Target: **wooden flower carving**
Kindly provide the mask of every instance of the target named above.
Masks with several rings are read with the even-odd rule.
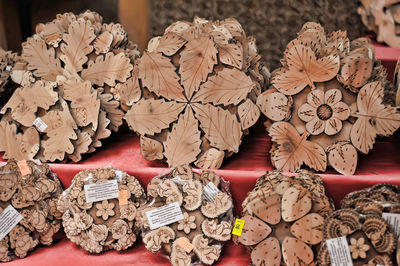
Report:
[[[11,135],[3,138],[1,142],[11,142],[11,147],[0,145],[0,151],[5,151],[5,158],[28,159],[37,159],[43,161],[61,161],[72,160],[76,162],[82,160],[82,155],[93,152],[102,145],[101,140],[109,137],[112,131],[117,131],[123,122],[125,100],[121,100],[121,96],[130,102],[135,93],[134,89],[130,90],[130,96],[126,94],[126,87],[131,88],[134,74],[133,65],[139,53],[134,45],[128,41],[126,33],[120,24],[108,24],[102,23],[102,17],[95,12],[87,11],[81,14],[77,15],[71,13],[59,14],[56,19],[45,24],[37,24],[36,33],[23,44],[22,57],[24,61],[12,68],[11,77],[21,85],[13,94],[0,112],[4,116],[1,122],[8,124],[0,129],[0,135],[4,135],[14,126],[29,133],[27,137],[30,142],[21,144],[21,140],[13,140]],[[15,152],[12,147],[25,144],[27,152]],[[32,136],[36,129],[36,136]]]
[[[0,167],[0,205],[1,203],[0,212],[2,212],[10,205],[22,216],[22,220],[0,241],[0,261],[5,262],[9,261],[17,257],[22,258],[26,257],[29,251],[33,250],[38,244],[49,245],[53,242],[53,237],[59,230],[61,226],[61,213],[54,208],[54,204],[62,192],[62,188],[60,182],[55,174],[50,169],[47,165],[39,165],[30,160],[26,162],[30,173],[23,177],[15,160],[9,160],[6,165]]]
[[[71,185],[59,199],[58,205],[58,209],[62,214],[63,225],[67,237],[73,242],[90,253],[99,253],[105,250],[113,249],[118,250],[124,250],[132,246],[136,240],[139,229],[139,224],[137,220],[137,210],[145,201],[145,194],[143,189],[137,179],[120,170],[111,168],[99,168],[99,169],[80,171],[74,178]],[[126,203],[121,203],[124,199],[118,198],[114,198],[91,203],[87,202],[84,189],[85,185],[104,182],[114,180],[118,183],[118,190],[123,191],[126,196]]]
[[[323,27],[318,23],[308,22],[303,27],[296,38],[287,44],[282,63],[282,67],[273,72],[270,87],[257,97],[257,104],[270,121],[266,126],[273,143],[270,151],[272,164],[278,169],[292,172],[301,168],[303,164],[318,171],[325,171],[329,165],[342,174],[351,175],[356,171],[358,156],[358,151],[367,154],[372,148],[377,136],[388,136],[394,133],[400,126],[400,114],[394,107],[384,104],[385,87],[389,87],[385,74],[379,61],[374,58],[374,47],[368,39],[362,38],[350,42],[344,31],[337,31],[326,34]]]
[[[143,241],[147,249],[154,253],[161,251],[165,252],[169,258],[172,265],[190,265],[195,262],[201,262],[207,265],[213,264],[219,259],[223,244],[231,238],[232,224],[231,225],[233,202],[228,190],[228,184],[221,178],[213,172],[204,171],[201,175],[192,171],[190,167],[186,165],[173,168],[172,172],[163,176],[153,178],[149,184],[147,189],[148,203],[143,206],[140,211],[142,232],[143,232]],[[158,208],[174,202],[178,203],[183,219],[157,228],[150,229],[150,223],[147,217],[146,212],[154,210]],[[203,195],[211,183],[220,191],[207,199]],[[188,245],[193,247],[193,252],[183,249],[185,248],[180,241],[184,241]],[[211,179],[216,182],[212,183]]]
[[[263,89],[268,71],[262,66],[255,44],[254,38],[246,36],[240,24],[234,18],[220,21],[209,21],[195,17],[194,22],[178,21],[167,28],[163,36],[156,37],[149,41],[147,49],[135,67],[135,80],[125,87],[126,103],[132,106],[124,117],[130,128],[141,135],[141,150],[144,157],[149,160],[163,159],[171,166],[194,163],[197,167],[208,168],[220,168],[223,158],[238,152],[243,136],[247,134],[249,129],[258,119],[260,112],[255,103],[255,98]],[[144,87],[140,94],[140,83]]]

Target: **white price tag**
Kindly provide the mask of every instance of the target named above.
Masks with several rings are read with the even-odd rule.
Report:
[[[168,225],[173,223],[184,219],[184,217],[178,202],[174,202],[169,204],[168,204],[152,210],[148,211],[145,213],[149,222],[150,228],[152,230],[156,229],[163,226]]]
[[[38,116],[33,122],[34,125],[42,132],[44,132],[47,128],[47,126],[43,120],[41,120]]]
[[[209,182],[205,187],[204,185],[203,192],[203,198],[207,200],[208,201],[213,202],[215,197],[220,191],[215,185],[213,182]]]
[[[390,227],[395,233],[397,237],[400,237],[400,214],[396,213],[389,213],[383,212],[382,214],[382,218],[388,223]]]
[[[353,264],[349,248],[347,241],[347,239],[345,236],[341,237],[326,240],[326,242],[332,266],[353,266]]]
[[[23,218],[23,216],[16,210],[14,209],[12,205],[9,205],[8,207],[3,210],[0,214],[0,242]]]
[[[118,193],[118,184],[117,180],[110,180],[103,182],[84,185],[85,194],[86,198],[86,202],[94,202],[111,199],[116,198],[118,198],[119,194]]]

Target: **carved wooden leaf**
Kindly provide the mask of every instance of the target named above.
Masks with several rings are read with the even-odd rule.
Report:
[[[77,140],[73,140],[72,142],[75,148],[74,152],[72,154],[68,155],[68,158],[75,162],[77,162],[81,161],[82,157],[81,155],[88,152],[90,146],[92,142],[92,138],[90,136],[88,132],[81,132],[79,129],[77,132]]]
[[[36,129],[32,127],[25,129],[23,133],[17,133],[17,129],[15,124],[10,124],[6,121],[0,121],[0,150],[5,152],[3,157],[6,159],[27,160],[32,160],[39,151],[39,141],[40,143],[39,135]]]
[[[71,114],[70,114],[68,106],[66,102],[60,99],[61,105],[62,110],[53,110],[48,112],[43,116],[41,118],[43,122],[47,125],[47,127],[44,132],[46,133],[49,138],[42,141],[42,146],[44,150],[43,154],[44,154],[46,161],[63,160],[66,154],[71,154],[75,150],[74,146],[71,141],[77,139],[77,134],[76,136],[75,130],[77,126]]]
[[[339,70],[340,66],[340,59],[338,55],[330,55],[317,60],[313,51],[308,47],[301,45],[294,45],[288,52],[285,58],[288,66],[279,69],[271,81],[273,86],[286,95],[292,95],[296,94],[305,88],[307,85],[314,89],[315,87],[314,82],[320,82],[327,81],[335,77]]]
[[[200,146],[201,142],[198,121],[194,118],[193,112],[191,108],[186,108],[185,113],[180,116],[176,124],[174,124],[170,133],[168,133],[166,141],[164,141],[164,154],[167,160],[169,167],[175,167],[186,164],[189,164],[196,160],[197,156],[200,152]]]
[[[283,93],[266,91],[258,96],[257,100],[257,104],[260,108],[262,113],[270,119],[274,121],[279,121],[286,120],[290,118],[291,114],[292,101],[286,96]]]
[[[130,73],[133,68],[134,67],[130,64],[130,60],[123,54],[125,53],[121,53],[114,55],[111,51],[104,56],[98,56],[95,61],[89,61],[87,69],[82,69],[81,75],[84,80],[88,80],[95,84],[102,87],[105,83],[110,86],[115,86],[116,81],[124,82],[130,77]]]
[[[110,47],[113,41],[113,35],[108,31],[104,31],[97,37],[93,44],[93,48],[94,47],[97,54],[104,53],[106,53],[110,51]]]
[[[371,76],[373,67],[373,60],[370,58],[361,58],[357,57],[352,57],[346,61],[343,65],[341,69],[340,75],[338,75],[338,79],[341,83],[350,88],[354,90],[353,88],[359,88],[364,85],[368,81]]]
[[[143,86],[147,87],[151,91],[158,95],[169,99],[181,101],[185,101],[185,97],[183,94],[183,89],[179,83],[179,77],[175,71],[175,67],[167,57],[165,57],[160,53],[148,52],[144,52],[142,57],[140,58],[139,69],[139,77],[142,81]]]
[[[162,144],[159,141],[143,136],[144,135],[140,136],[140,144],[141,152],[143,156],[146,160],[155,160],[159,159],[160,160],[164,157],[163,152],[163,148]]]
[[[349,143],[336,143],[328,148],[328,160],[330,165],[337,171],[342,174],[347,175],[353,175],[355,171],[357,164],[358,156],[357,151],[353,145]]]
[[[162,99],[154,100],[156,99],[141,99],[127,112],[124,118],[127,122],[130,128],[135,131],[142,135],[147,134],[152,135],[156,133],[160,133],[162,129],[167,128],[173,122],[177,120],[178,116],[183,110],[185,106],[185,103],[167,102]]]
[[[281,220],[281,198],[279,194],[275,193],[272,193],[268,195],[264,195],[264,197],[259,197],[251,201],[251,206],[250,206],[253,213],[254,214],[259,218],[268,223],[273,225],[278,224]]]
[[[242,103],[238,106],[238,113],[240,120],[241,125],[243,130],[249,128],[254,125],[257,121],[260,115],[260,111],[258,107],[249,99],[246,99],[246,101]]]
[[[107,138],[111,135],[111,131],[108,128],[110,121],[107,117],[105,111],[101,110],[100,110],[99,114],[99,118],[97,131],[94,131],[90,128],[85,128],[81,131],[86,132],[88,132],[90,136],[91,136],[93,140],[92,143],[89,148],[88,153],[94,152],[97,148],[102,146],[101,139],[103,139]]]
[[[276,122],[269,128],[269,134],[274,142],[278,143],[278,148],[272,155],[272,159],[274,162],[276,168],[284,171],[291,172],[300,169],[300,166],[304,163],[308,166],[318,171],[325,171],[327,164],[326,154],[323,148],[317,144],[307,141],[307,133],[300,136],[296,129],[289,123],[285,122]]]
[[[225,67],[224,69],[208,79],[208,81],[201,85],[200,89],[193,97],[192,102],[213,103],[216,105],[222,104],[224,105],[237,104],[241,102],[255,86],[253,82],[250,77],[243,72],[235,68],[231,69]]]
[[[240,218],[240,219],[245,221],[242,233],[241,235],[238,239],[239,243],[240,243],[246,246],[250,246],[255,245],[257,244],[268,236],[272,231],[271,227],[261,220],[256,217],[250,216],[251,215],[247,215]]]
[[[179,61],[180,65],[179,73],[181,74],[181,83],[185,90],[186,96],[189,100],[192,97],[193,93],[199,89],[200,83],[206,81],[208,74],[213,71],[213,67],[217,62],[217,50],[214,46],[214,42],[212,37],[201,37],[199,38],[190,40],[186,45],[184,50],[180,54],[181,56]]]
[[[56,76],[61,74],[62,72],[61,64],[58,58],[55,57],[55,51],[53,47],[47,49],[45,41],[32,38],[28,38],[26,43],[23,45],[22,54],[23,59],[28,62],[27,69],[33,71],[34,75],[43,79],[47,81],[56,81]]]
[[[242,69],[243,65],[243,49],[242,45],[239,42],[235,44],[233,43],[219,46],[219,58],[222,63],[228,65],[235,67],[239,69]]]
[[[63,84],[63,98],[66,100],[71,101],[70,110],[73,117],[78,126],[83,127],[92,124],[92,129],[96,131],[98,124],[98,118],[100,105],[100,101],[98,98],[97,92],[92,90],[92,86],[90,81],[81,82],[76,79],[68,79]],[[122,114],[121,116],[121,125],[122,123]]]
[[[260,243],[252,250],[251,255],[252,263],[255,265],[271,265],[276,266],[281,265],[281,253],[280,244],[277,238],[273,237],[269,237]]]
[[[133,75],[132,77],[128,79],[125,83],[120,83],[116,85],[116,87],[119,91],[121,101],[124,101],[126,105],[131,106],[140,99],[141,95],[141,89],[138,78],[137,76]]]
[[[282,219],[287,222],[291,222],[297,220],[305,215],[311,210],[312,204],[311,196],[310,192],[306,189],[300,186],[292,187],[287,189],[283,195],[281,205],[282,203]]]
[[[357,119],[351,130],[350,136],[352,144],[363,153],[367,153],[372,147],[375,141],[376,135],[388,136],[394,133],[400,126],[400,114],[394,107],[386,106],[382,103],[383,99],[383,88],[380,82],[372,82],[363,86],[357,97],[357,103],[358,111],[353,114]]]
[[[304,242],[312,245],[316,245],[320,243],[323,239],[324,218],[320,215],[316,213],[310,213],[298,220],[293,223],[290,229],[292,235],[296,237]]]
[[[223,108],[213,106],[209,104],[205,105],[199,104],[192,104],[193,110],[194,108],[196,118],[200,121],[200,126],[209,141],[211,145],[221,150],[226,150],[236,152],[238,152],[242,134],[241,127],[235,115],[231,114],[228,110],[221,109]]]
[[[283,259],[287,266],[288,265],[309,265],[313,262],[314,258],[313,250],[307,245],[302,241],[292,237],[285,237],[285,238],[282,243],[282,255]]]
[[[171,56],[175,54],[186,42],[186,40],[182,38],[178,35],[174,33],[166,33],[160,38],[158,46],[157,51],[161,52],[165,55],[167,56]]]
[[[210,148],[202,154],[199,158],[194,164],[198,167],[202,169],[218,169],[221,167],[225,154],[224,152],[219,150],[215,148]]]
[[[119,102],[115,100],[113,100],[113,95],[108,93],[104,93],[100,94],[101,107],[107,112],[107,117],[110,121],[109,128],[114,131],[118,131],[118,128],[122,125],[123,121],[122,121],[124,114],[119,108]]]
[[[69,68],[75,70],[75,72],[79,72],[83,69],[83,65],[87,62],[88,58],[86,55],[90,54],[93,50],[92,42],[96,37],[94,31],[89,20],[80,19],[73,22],[69,25],[68,33],[64,34],[63,39],[64,43],[61,44],[60,49],[64,54],[60,58]]]
[[[32,126],[33,122],[36,118],[36,113],[39,107],[40,107],[46,110],[48,109],[58,101],[58,93],[54,91],[52,85],[44,85],[44,82],[38,81],[28,86],[24,87],[17,88],[5,106],[2,108],[0,113],[4,114],[10,107],[12,118],[16,121],[27,127]]]

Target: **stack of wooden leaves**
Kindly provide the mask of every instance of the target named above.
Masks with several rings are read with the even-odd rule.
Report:
[[[256,98],[261,92],[267,80],[268,70],[261,65],[254,38],[247,37],[241,25],[234,19],[230,18],[220,21],[209,21],[195,17],[194,22],[178,21],[167,28],[163,36],[152,38],[134,70],[137,78],[132,86],[137,89],[125,98],[127,105],[132,105],[125,118],[130,128],[141,135],[140,143],[143,156],[149,160],[166,160],[170,167],[193,163],[200,168],[219,168],[224,158],[238,152],[243,136],[247,134],[249,129],[258,119],[260,112],[255,104]],[[139,88],[140,83],[143,87],[141,94]]]
[[[170,173],[160,177],[154,177],[147,187],[148,204],[144,205],[141,211],[143,236],[143,241],[147,249],[154,253],[160,251],[168,256],[170,261],[173,266],[188,266],[200,263],[208,265],[214,264],[219,258],[222,250],[222,245],[231,238],[232,224],[231,224],[233,204],[229,191],[229,184],[216,174],[210,171],[204,171],[201,175],[192,171],[190,167],[186,166],[181,166],[176,168]],[[177,203],[184,218],[179,221],[150,230],[150,225],[146,212],[151,211],[172,203]],[[210,189],[213,191],[209,194]]]
[[[87,11],[78,15],[67,13],[58,16],[52,22],[37,25],[35,34],[23,44],[22,58],[27,62],[25,71],[18,70],[21,84],[1,111],[4,116],[0,124],[0,151],[5,151],[4,158],[29,159],[38,159],[42,161],[66,160],[68,158],[76,162],[81,160],[81,155],[95,151],[101,144],[101,140],[110,136],[112,130],[117,132],[122,123],[124,101],[120,101],[126,92],[126,88],[131,86],[135,80],[132,72],[134,61],[138,54],[136,47],[127,40],[127,35],[120,24],[103,24],[100,16],[96,12]]]
[[[335,170],[343,174],[351,175],[355,172],[358,158],[357,150],[365,154],[371,150],[377,136],[391,136],[400,126],[400,113],[393,107],[383,104],[384,88],[388,82],[382,65],[374,58],[374,48],[368,39],[362,38],[350,42],[345,31],[337,31],[327,34],[320,24],[308,22],[304,25],[298,36],[287,45],[282,62],[282,67],[272,72],[271,87],[258,97],[257,103],[261,110],[269,119],[266,125],[273,142],[270,152],[273,165],[278,169],[292,172],[300,168],[303,164],[318,171],[325,171],[328,165],[332,166]]]
[[[11,205],[23,218],[0,242],[0,261],[4,262],[9,261],[16,257],[21,258],[26,257],[28,252],[34,249],[38,244],[49,245],[53,242],[53,237],[60,228],[61,224],[61,214],[57,209],[57,204],[58,198],[62,192],[62,188],[60,182],[55,174],[49,169],[48,165],[38,165],[31,161],[27,161],[24,169],[29,170],[22,175],[19,167],[17,161],[9,160],[8,163],[0,168],[0,214]],[[2,230],[8,226],[4,222]]]
[[[270,172],[258,179],[255,187],[247,196],[242,205],[243,210],[241,219],[245,221],[241,236],[233,236],[234,241],[247,247],[251,254],[252,264],[257,266],[266,265],[316,265],[315,255],[323,236],[323,227],[325,218],[333,212],[333,206],[325,194],[322,178],[303,170],[295,177],[288,177],[278,171]]]
[[[399,58],[396,65],[394,76],[394,86],[396,93],[395,101],[397,108],[400,108],[400,58]]]
[[[62,214],[62,221],[65,232],[68,238],[73,242],[90,253],[98,253],[112,249],[122,251],[132,246],[140,232],[137,216],[138,210],[146,200],[145,192],[137,179],[118,169],[106,168],[80,171],[74,178],[70,187],[60,196],[57,208]],[[85,189],[85,185],[106,182],[113,180],[117,180],[119,195],[124,194],[118,198],[114,198],[95,202],[88,202],[86,196]]]
[[[371,31],[376,33],[378,42],[383,42],[393,47],[400,47],[400,1],[392,0],[360,0],[361,4],[358,9],[358,13],[360,14],[363,24]]]

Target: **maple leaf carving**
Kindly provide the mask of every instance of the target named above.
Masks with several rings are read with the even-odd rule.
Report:
[[[198,121],[194,118],[193,112],[191,108],[186,108],[185,113],[180,116],[176,124],[173,125],[171,132],[167,135],[167,139],[164,143],[164,154],[167,160],[169,167],[174,167],[190,163],[196,160],[197,155],[200,153],[200,144],[201,146],[200,132],[198,128]]]
[[[69,68],[75,70],[75,72],[80,72],[83,68],[83,64],[87,62],[88,58],[87,55],[93,51],[93,46],[91,46],[92,41],[96,38],[95,34],[90,22],[81,18],[76,21],[72,22],[69,26],[68,33],[63,36],[64,43],[61,44],[60,49],[64,54],[60,58]]]
[[[195,91],[199,90],[200,83],[206,81],[208,75],[213,71],[213,67],[217,62],[217,49],[215,48],[213,39],[210,35],[210,37],[202,37],[195,39],[190,40],[185,46],[185,49],[181,52],[179,73],[181,74],[181,83],[184,87],[187,99],[190,99]]]
[[[304,89],[307,85],[314,89],[315,87],[314,82],[320,82],[327,81],[335,77],[339,70],[340,66],[340,59],[339,55],[331,55],[317,59],[311,48],[301,45],[296,45],[289,49],[285,58],[287,62],[287,67],[283,67],[279,69],[272,79],[272,85],[281,92],[287,95],[293,95],[298,93]]]
[[[400,126],[400,113],[398,113],[395,107],[386,106],[382,103],[383,99],[383,93],[384,89],[380,82],[376,81],[364,85],[359,92],[357,98],[357,105],[358,111],[351,115],[358,118],[352,127],[350,135],[351,141],[354,146],[363,153],[367,153],[372,147],[375,142],[376,135],[388,136],[394,133]]]
[[[226,106],[232,104],[238,104],[244,99],[245,99],[249,92],[253,89],[255,85],[249,76],[243,72],[235,68],[231,69],[225,67],[224,69],[208,79],[208,81],[201,85],[200,89],[193,97],[192,102],[213,103],[216,105],[222,104]]]
[[[269,134],[274,142],[278,143],[278,149],[273,152],[272,159],[277,169],[289,172],[293,172],[298,169],[304,163],[311,168],[315,169],[317,171],[323,171],[326,169],[327,163],[326,153],[322,147],[314,143],[307,140],[307,135],[306,133],[300,136],[296,129],[289,122],[274,122],[269,130]]]
[[[209,104],[205,105],[201,104],[192,104],[196,117],[200,122],[200,127],[204,132],[211,145],[221,150],[226,150],[236,152],[238,152],[242,134],[241,127],[235,115],[231,114],[228,110],[221,109],[223,108],[213,106]]]
[[[149,52],[144,52],[140,60],[139,67],[139,78],[142,80],[143,86],[147,87],[148,89],[158,95],[166,98],[180,101],[184,101],[185,97],[183,94],[183,89],[179,83],[179,78],[175,71],[175,68],[168,58],[164,57],[161,53]]]
[[[23,45],[22,54],[23,59],[28,62],[27,66],[28,70],[32,70],[35,76],[40,77],[47,81],[56,81],[56,76],[62,74],[61,64],[58,58],[55,58],[55,51],[53,47],[47,49],[46,44],[44,40],[39,40],[32,38],[28,38],[26,43]]]
[[[116,81],[124,82],[130,77],[130,73],[133,68],[128,57],[125,56],[124,53],[121,53],[114,55],[111,51],[104,56],[98,56],[95,61],[89,61],[87,69],[82,69],[81,75],[84,80],[88,80],[95,84],[102,87],[105,83],[111,87],[115,86]]]

